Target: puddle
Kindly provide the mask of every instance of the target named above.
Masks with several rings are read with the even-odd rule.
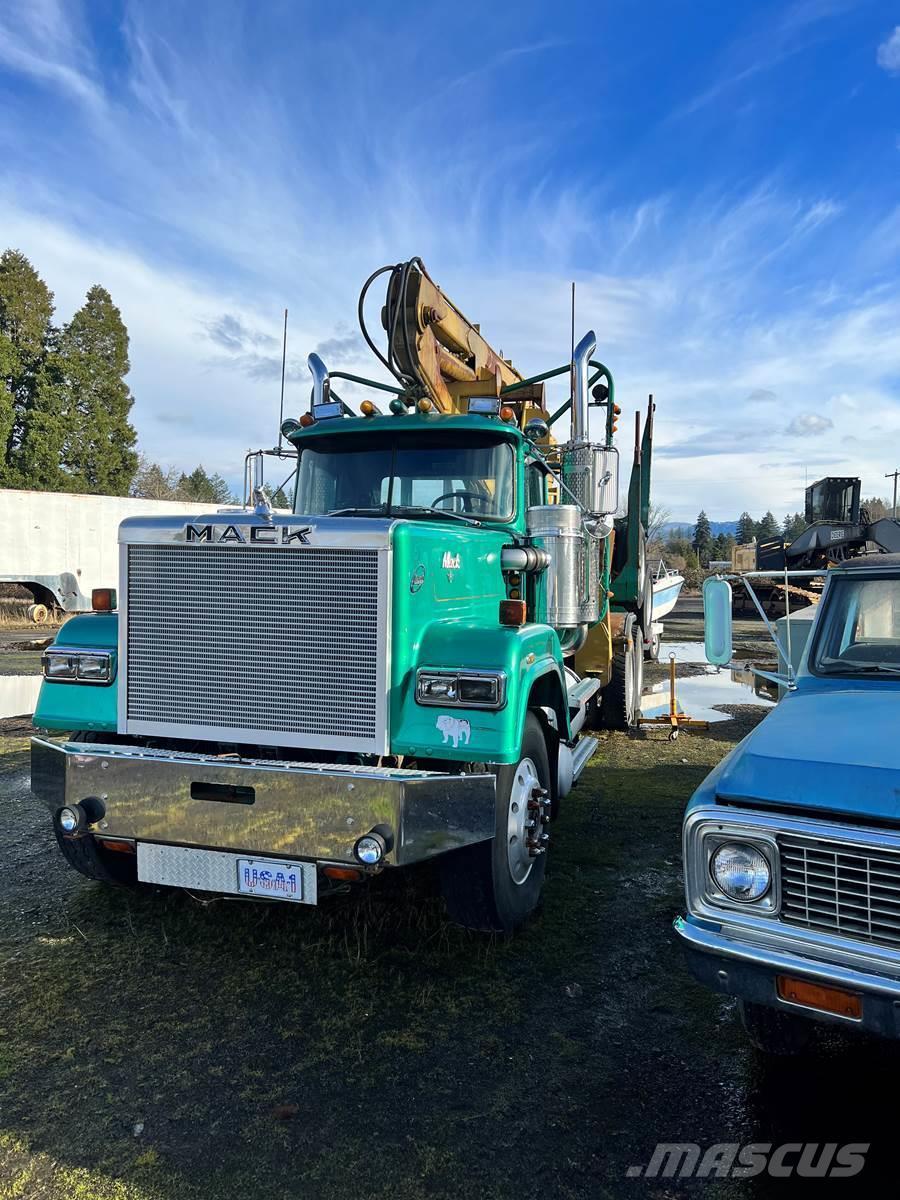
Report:
[[[714,705],[745,705],[771,707],[777,702],[777,685],[756,675],[750,670],[725,670],[706,664],[702,643],[664,643],[659,660],[664,662],[669,652],[675,652],[678,663],[704,664],[704,673],[676,679],[676,697],[679,712],[699,720],[717,722],[731,720],[730,714],[717,711]],[[641,708],[645,717],[665,716],[669,709],[669,683],[667,679],[646,689],[643,694]],[[774,664],[760,663],[755,664],[763,669],[774,670]]]
[[[31,715],[34,711],[37,701],[41,680],[41,675],[25,675],[23,676],[0,676],[0,719],[11,717]]]

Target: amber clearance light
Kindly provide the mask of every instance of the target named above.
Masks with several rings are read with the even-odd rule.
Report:
[[[92,608],[94,612],[113,612],[117,607],[117,593],[115,588],[93,588],[91,595]]]
[[[522,600],[508,599],[500,601],[499,608],[499,620],[502,625],[513,626],[523,625],[527,620],[526,602]]]

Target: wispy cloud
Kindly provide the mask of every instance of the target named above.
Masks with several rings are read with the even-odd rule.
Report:
[[[876,56],[878,65],[890,74],[900,74],[900,26],[899,24],[887,38],[878,46]]]
[[[900,286],[887,266],[900,244],[896,203],[828,175],[826,159],[805,179],[770,155],[761,166],[726,176],[706,141],[698,149],[703,171],[686,161],[691,121],[678,128],[676,172],[665,177],[641,147],[637,175],[618,166],[632,148],[609,140],[623,118],[594,84],[574,103],[564,55],[573,47],[530,26],[509,46],[506,15],[480,12],[481,38],[462,75],[433,52],[445,30],[423,11],[403,47],[404,83],[386,87],[384,62],[397,60],[397,32],[365,15],[290,29],[271,7],[225,0],[213,7],[129,4],[99,49],[79,6],[42,0],[0,20],[0,70],[38,95],[31,127],[0,111],[0,131],[10,167],[0,185],[0,225],[5,240],[22,247],[46,277],[66,317],[95,280],[108,285],[131,331],[136,423],[146,452],[184,468],[199,462],[232,477],[247,445],[271,442],[278,411],[283,310],[289,308],[287,412],[299,412],[309,397],[306,353],[313,348],[332,366],[384,378],[352,325],[360,283],[375,266],[420,253],[448,293],[527,374],[564,362],[569,346],[569,284],[576,279],[578,326],[593,325],[625,409],[644,408],[649,391],[658,401],[656,492],[683,521],[703,506],[718,520],[761,504],[756,454],[770,464],[764,507],[797,508],[808,447],[838,463],[853,435],[855,469],[877,479],[883,447],[900,438],[895,382],[900,372]],[[761,94],[755,77],[831,35],[829,20],[845,6],[821,2],[768,7],[710,59],[709,96],[691,94],[699,70],[676,71],[684,113],[721,106],[723,114]],[[77,96],[51,154],[31,152],[55,126],[39,105],[45,91],[48,105]],[[429,79],[421,95],[408,81]]]
[[[0,14],[0,63],[40,83],[49,84],[96,111],[105,103],[102,88],[93,68],[92,52],[77,21],[77,8],[52,0],[31,0],[19,8],[8,5]]]

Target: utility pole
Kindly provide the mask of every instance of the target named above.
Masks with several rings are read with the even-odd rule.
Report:
[[[893,519],[897,519],[897,501],[898,479],[898,475],[900,475],[900,470],[896,469],[893,473],[886,473],[884,478],[893,478],[893,492],[892,515]]]

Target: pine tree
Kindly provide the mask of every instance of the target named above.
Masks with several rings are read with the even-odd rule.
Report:
[[[763,518],[757,523],[755,532],[758,541],[767,540],[778,536],[780,529],[778,522],[774,515],[771,511],[767,511]]]
[[[795,512],[794,514],[786,514],[782,528],[782,535],[786,543],[790,543],[803,532],[806,527],[806,522],[802,514]]]
[[[51,380],[47,368],[47,352],[53,312],[53,295],[25,256],[19,250],[7,249],[0,257],[0,484],[40,487],[42,482],[23,475],[22,449],[29,412],[42,405],[50,407]],[[45,436],[50,432],[45,423],[42,431]]]
[[[737,527],[737,540],[738,544],[746,545],[753,541],[755,534],[755,523],[751,515],[747,511],[743,511],[739,519]]]
[[[85,303],[61,331],[57,358],[61,393],[60,401],[65,427],[60,463],[73,489],[93,493],[120,495],[127,494],[138,466],[138,457],[134,449],[137,434],[128,419],[134,401],[124,378],[130,367],[128,356],[128,334],[120,313],[103,287],[95,285],[88,291]]]
[[[201,464],[190,475],[182,473],[178,481],[176,494],[178,498],[195,502],[217,504],[233,504],[237,501],[224,478],[216,472],[211,477]]]
[[[698,515],[693,534],[692,544],[702,566],[708,561],[712,544],[712,536],[710,522],[702,509]]]

